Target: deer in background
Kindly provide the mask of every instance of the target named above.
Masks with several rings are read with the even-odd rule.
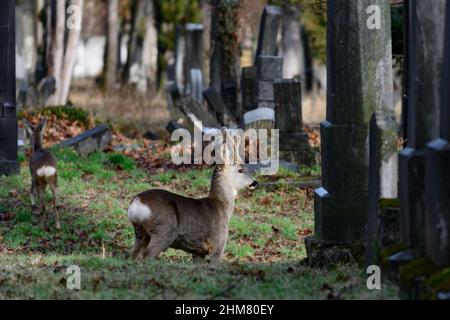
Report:
[[[56,202],[57,186],[57,163],[55,158],[50,151],[43,149],[43,134],[47,123],[46,119],[41,120],[38,125],[34,125],[24,119],[23,121],[27,134],[29,138],[32,152],[29,163],[29,166],[32,180],[31,183],[30,195],[32,206],[35,207],[35,195],[37,194],[41,219],[41,225],[44,225],[46,212],[45,207],[45,190],[48,184],[52,193],[52,201],[56,217],[56,228],[61,229],[60,217]]]
[[[227,242],[229,222],[234,210],[236,196],[239,190],[248,187],[253,190],[257,185],[256,181],[246,173],[242,164],[233,164],[226,158],[223,164],[216,165],[212,178],[210,192],[208,197],[200,199],[189,198],[162,190],[150,190],[142,193],[133,198],[128,209],[128,217],[133,225],[135,233],[135,246],[132,252],[132,258],[138,260],[155,258],[162,252],[169,248],[180,249],[192,254],[194,261],[203,260],[206,256],[210,256],[211,265],[217,265],[221,260]]]

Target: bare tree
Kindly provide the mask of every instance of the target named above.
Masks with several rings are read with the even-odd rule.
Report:
[[[61,91],[59,98],[59,104],[63,105],[67,104],[70,86],[73,72],[73,68],[75,64],[76,60],[77,47],[80,37],[81,33],[82,19],[82,14],[83,10],[84,0],[72,0],[69,9],[71,9],[71,16],[68,17],[67,25],[69,29],[68,39],[67,42],[67,46],[65,51],[63,67],[61,75],[60,87]]]
[[[108,0],[107,3],[108,20],[107,27],[108,32],[107,37],[107,47],[105,68],[105,83],[107,88],[109,89],[113,88],[116,83],[116,77],[118,61],[118,43],[119,35],[118,12],[118,0]]]
[[[50,1],[49,6],[49,31],[50,41],[48,55],[49,53],[48,62],[48,71],[50,76],[53,76],[56,81],[56,91],[48,100],[47,104],[52,105],[58,105],[61,92],[61,76],[64,54],[64,40],[66,16],[66,10],[65,1]],[[54,21],[56,21],[56,26],[52,25]]]

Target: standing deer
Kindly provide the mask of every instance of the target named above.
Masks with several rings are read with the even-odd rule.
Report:
[[[209,196],[201,199],[189,198],[162,190],[149,190],[134,197],[128,209],[128,217],[133,225],[135,233],[135,245],[131,255],[133,259],[153,259],[168,248],[180,249],[192,254],[194,261],[202,260],[209,254],[211,264],[216,265],[220,262],[227,242],[229,222],[234,210],[235,200],[238,190],[248,187],[253,190],[258,184],[245,171],[242,164],[232,164],[226,160],[224,164],[216,165],[213,174]]]
[[[32,180],[31,184],[30,195],[32,206],[35,206],[35,194],[37,194],[39,203],[41,219],[41,225],[43,225],[45,220],[45,203],[44,199],[46,186],[49,185],[52,193],[52,201],[56,216],[56,228],[59,229],[61,228],[59,212],[56,204],[57,182],[57,163],[55,158],[50,151],[43,149],[42,145],[43,141],[43,134],[47,123],[46,119],[41,120],[38,125],[34,125],[24,119],[23,121],[27,133],[30,140],[30,144],[32,149],[32,154],[30,158],[29,165]]]

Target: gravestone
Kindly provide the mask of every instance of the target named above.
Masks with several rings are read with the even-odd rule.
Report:
[[[260,25],[258,43],[255,57],[258,58],[260,55],[275,56],[277,52],[277,47],[276,43],[278,34],[280,30],[282,11],[279,6],[267,5],[264,9],[262,16]]]
[[[327,42],[328,46],[327,69],[328,74],[327,97],[327,119],[321,124],[322,180],[322,187],[315,191],[315,235],[306,240],[308,257],[311,263],[320,262],[327,259],[334,262],[348,259],[348,254],[352,256],[351,260],[357,260],[361,258],[368,209],[369,123],[374,112],[378,110],[382,112],[390,103],[384,87],[392,80],[392,71],[388,72],[391,60],[390,2],[382,0],[363,0],[359,1],[327,1]],[[369,15],[366,10],[370,5],[377,5],[381,10],[381,28],[368,28]],[[328,250],[331,245],[333,256],[329,256]]]
[[[17,158],[18,142],[18,127],[16,115],[15,60],[15,0],[7,0],[2,2],[0,13],[0,135],[1,139],[0,148],[0,175],[9,175],[19,173],[20,166]]]
[[[179,25],[176,26],[175,55],[175,82],[177,87],[180,92],[184,92],[185,77],[184,76],[184,66],[186,54],[186,39],[184,33],[183,27]]]
[[[276,128],[280,130],[280,156],[282,160],[293,162],[299,165],[310,165],[312,153],[309,146],[309,139],[307,134],[303,131],[302,124],[302,97],[301,82],[294,79],[278,79],[273,84],[274,89]]]
[[[367,226],[366,265],[368,266],[379,263],[378,259],[380,251],[389,246],[395,245],[400,242],[399,233],[399,208],[397,199],[398,197],[398,162],[396,126],[393,109],[389,112],[373,114],[370,124],[369,151],[369,198]],[[388,90],[392,93],[391,86]]]
[[[450,164],[450,78],[450,5],[447,0],[446,11],[445,46],[444,57],[444,72],[443,81],[441,86],[440,121],[440,127],[439,138],[427,144],[426,158],[425,179],[425,192],[426,198],[425,202],[426,212],[426,253],[438,266],[446,266],[450,265]]]
[[[271,56],[258,56],[257,59],[257,80],[256,84],[257,104],[258,108],[275,108],[274,89],[273,84],[274,80],[282,78],[282,72],[283,60],[281,57]],[[276,46],[276,42],[272,45]]]
[[[189,83],[187,94],[190,94],[196,98],[199,102],[203,102],[203,98],[202,94],[203,90],[203,78],[202,71],[199,69],[194,68],[190,70],[190,74]]]
[[[235,119],[239,120],[242,116],[242,109],[240,103],[238,102],[237,89],[237,85],[234,80],[224,79],[222,82],[222,90],[221,90],[224,103],[230,115]]]
[[[273,82],[276,79],[282,78],[282,71],[283,59],[276,56],[277,52],[277,37],[280,31],[282,10],[278,6],[267,5],[264,9],[261,19],[259,35],[257,49],[255,57],[256,77],[254,84],[256,107],[260,109],[275,109]],[[275,124],[272,124],[267,126],[273,128]]]
[[[188,96],[181,100],[180,105],[180,110],[188,117],[194,126],[198,120],[202,123],[203,128],[220,128],[220,124],[210,112],[204,108],[202,104],[196,99],[192,96]]]
[[[59,146],[66,148],[72,148],[80,154],[80,155],[85,156],[96,151],[101,151],[105,150],[112,140],[112,134],[110,129],[108,125],[102,124],[79,135],[70,139],[63,141]]]
[[[203,93],[205,100],[206,100],[211,114],[215,114],[217,119],[221,125],[230,128],[237,128],[236,122],[228,111],[227,107],[226,107],[225,103],[219,93],[212,87],[211,87],[206,90]]]
[[[203,74],[203,25],[199,24],[191,23],[185,24],[185,46],[184,67],[184,73],[185,85],[187,85],[190,78],[192,69],[198,69]],[[203,82],[203,75],[202,79]]]
[[[399,155],[400,175],[400,182],[399,186],[401,215],[401,231],[402,239],[410,246],[414,253],[419,254],[424,253],[425,247],[425,152],[427,143],[439,137],[439,119],[440,91],[442,76],[441,72],[443,63],[444,39],[444,24],[445,0],[435,0],[432,6],[422,1],[413,0],[409,2],[410,8],[410,29],[408,43],[409,50],[408,59],[408,84],[406,148]]]
[[[241,79],[241,86],[242,104],[244,113],[252,110],[257,107],[256,88],[256,78],[257,70],[256,66],[242,68]]]
[[[275,112],[273,108],[259,108],[248,112],[244,114],[243,118],[243,122],[244,130],[251,129],[265,129],[269,130],[275,128],[274,123],[275,125]]]

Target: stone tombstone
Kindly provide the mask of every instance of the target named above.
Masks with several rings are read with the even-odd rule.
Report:
[[[215,116],[211,114],[208,110],[206,110],[203,106],[194,96],[188,96],[181,100],[180,104],[180,108],[183,113],[187,116],[194,125],[198,120],[202,123],[203,128],[220,128],[220,125]]]
[[[227,80],[225,79],[222,84],[222,91],[221,89],[223,100],[228,111],[234,119],[240,120],[242,116],[242,109],[240,104],[238,101],[238,96],[237,83],[233,80]]]
[[[190,78],[191,69],[199,69],[203,75],[203,25],[201,24],[189,23],[185,25],[185,46],[184,67],[184,72],[185,86]]]
[[[321,125],[322,151],[322,187],[315,190],[315,236],[308,239],[308,252],[315,256],[314,249],[324,247],[319,244],[332,244],[339,248],[349,244],[350,250],[358,258],[357,246],[362,244],[364,238],[367,219],[368,200],[369,138],[369,124],[373,113],[377,111],[381,113],[392,108],[391,91],[385,87],[392,84],[392,71],[388,69],[392,66],[391,47],[390,2],[382,0],[375,1],[371,0],[351,1],[327,1],[328,84],[327,89],[327,118]],[[381,10],[381,28],[368,28],[369,15],[366,10],[370,5],[377,5]]]
[[[176,26],[175,55],[175,82],[180,92],[184,92],[185,77],[184,76],[184,66],[186,54],[186,39],[184,33],[183,27],[179,25]]]
[[[17,156],[18,144],[18,125],[16,115],[16,94],[15,63],[15,0],[7,0],[2,2],[0,13],[0,140],[0,175],[9,175],[19,173],[20,167]]]
[[[215,114],[219,123],[223,126],[230,128],[237,128],[236,120],[232,117],[227,108],[222,98],[215,88],[211,87],[203,92],[204,97],[207,102],[209,109],[210,113]]]
[[[257,70],[256,66],[242,68],[241,79],[241,85],[242,105],[244,113],[252,110],[257,107],[256,90],[256,78]]]
[[[399,236],[399,211],[398,204],[394,207],[391,203],[397,203],[398,193],[398,162],[396,126],[392,111],[387,121],[385,121],[389,113],[374,113],[370,123],[369,152],[369,197],[367,227],[366,262],[367,266],[377,264],[380,250],[389,245],[395,245],[394,241],[400,241]],[[390,207],[386,205],[386,202],[390,203]]]
[[[275,125],[275,113],[273,108],[259,108],[248,112],[244,114],[243,118],[243,122],[244,130],[251,129],[265,129],[269,130],[275,128],[274,123]]]
[[[276,122],[275,127],[280,130],[280,156],[282,160],[294,162],[300,165],[308,165],[311,161],[311,153],[308,136],[303,130],[302,123],[302,96],[301,81],[294,79],[279,79],[274,81],[275,114]]]
[[[101,151],[105,150],[107,146],[111,143],[112,139],[112,134],[110,129],[107,124],[102,124],[83,133],[77,136],[67,140],[63,141],[59,146],[67,148],[72,148],[77,151],[80,155],[85,156],[96,151]]]
[[[441,91],[440,116],[440,125],[439,138],[428,143],[426,154],[425,181],[425,198],[426,217],[425,221],[426,229],[426,253],[438,266],[446,266],[450,265],[450,241],[449,237],[450,231],[450,89],[450,4],[447,0],[446,11],[445,47],[444,56],[444,72],[442,84],[440,87]]]
[[[192,95],[201,103],[203,102],[203,98],[202,94],[203,90],[203,75],[201,70],[196,68],[190,70],[190,74],[188,90],[187,94],[191,94]]]
[[[274,56],[264,56],[260,55],[262,56],[257,57],[257,77],[256,86],[257,104],[258,108],[268,107],[269,108],[275,108],[275,104],[274,89],[273,84],[274,80],[282,78],[282,74],[283,58]]]
[[[276,56],[277,50],[277,38],[280,30],[282,11],[280,7],[271,5],[267,5],[264,9],[261,20],[260,25],[258,43],[255,58],[261,55]]]
[[[409,20],[408,59],[408,85],[406,147],[399,155],[400,175],[399,189],[401,213],[401,232],[402,238],[417,255],[425,252],[425,153],[427,143],[439,137],[439,108],[441,101],[440,90],[441,86],[444,45],[444,32],[445,0],[435,0],[432,5],[424,1],[410,0],[409,5]]]

